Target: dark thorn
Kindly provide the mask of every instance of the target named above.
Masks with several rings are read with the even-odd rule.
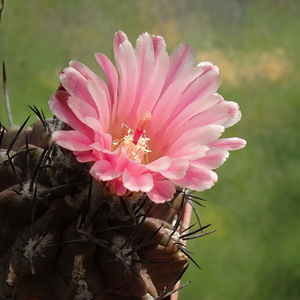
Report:
[[[136,247],[135,247],[129,252],[125,254],[126,257],[131,255],[132,253],[136,252],[147,244],[159,231],[163,226],[162,224],[156,231],[152,233],[150,237],[146,240],[144,242],[141,240]]]
[[[87,198],[84,198],[83,204],[81,208],[81,218],[79,226],[79,228],[83,228],[84,227],[89,226],[89,224],[86,224],[87,218],[88,220],[88,216],[89,208],[91,207],[90,203],[91,203],[92,192],[92,188],[93,182],[92,177],[90,177],[89,189]]]
[[[30,114],[21,126],[14,137],[9,146],[7,150],[7,155],[9,156],[10,151],[11,151],[14,144],[18,138],[20,134],[24,128],[26,124],[30,117]]]
[[[37,185],[35,188],[33,200],[33,205],[31,215],[31,238],[33,238],[34,227],[35,215],[36,210],[37,196]]]
[[[11,167],[15,175],[16,176],[20,186],[21,186],[22,189],[23,187],[23,183],[16,169],[10,156],[8,154],[8,160]]]
[[[13,125],[13,121],[10,106],[9,96],[8,92],[7,81],[5,65],[5,64],[4,60],[2,66],[3,79],[3,83],[4,97],[6,109],[8,119],[10,127],[14,126]],[[3,0],[2,0],[2,4],[3,4],[2,8],[0,12],[0,20],[1,22],[1,17],[4,7]]]
[[[198,223],[201,228],[202,226],[202,225],[201,221],[200,216],[195,206],[191,200],[189,199],[187,199],[188,204],[192,206],[193,211],[196,217]]]
[[[47,122],[43,111],[38,109],[35,105],[33,107],[29,106],[29,107],[36,115],[42,123],[44,127],[44,128],[47,132],[48,134],[52,133],[50,131],[50,128],[48,122]]]
[[[67,241],[62,242],[53,244],[50,244],[43,247],[45,248],[53,248],[58,246],[62,246],[75,243],[85,243],[91,239],[85,238],[87,239],[79,239]]]
[[[135,239],[139,232],[141,228],[141,227],[145,221],[149,214],[153,206],[153,202],[151,202],[147,210],[142,218],[142,219],[134,228],[131,234],[122,246],[121,249],[122,249],[127,245],[131,244]]]
[[[0,136],[0,149],[1,147],[2,142],[4,135],[4,133],[7,131],[4,126],[0,123],[0,131],[1,129]]]
[[[30,181],[29,190],[31,191],[33,190],[33,186],[35,182],[37,182],[38,175],[41,173],[39,172],[43,166],[42,165],[45,156],[48,151],[48,146],[46,146],[46,147],[43,151],[39,158],[38,162],[37,162],[33,171],[32,177]]]
[[[179,213],[177,215],[177,219],[175,225],[173,226],[173,230],[170,236],[171,237],[172,237],[179,227],[180,226],[181,218],[184,206],[185,200],[185,192],[184,195],[183,195],[180,207]]]
[[[199,232],[200,231],[202,231],[212,225],[210,224],[207,225],[202,227],[198,229],[193,231],[180,236],[180,238],[184,238]]]
[[[201,268],[198,264],[192,257],[188,252],[187,250],[182,247],[178,247],[178,249],[186,255],[200,270]]]
[[[140,260],[132,260],[132,262],[146,264],[160,264],[164,262],[162,261],[154,261]]]
[[[197,235],[184,238],[182,239],[185,240],[189,240],[201,237],[212,233],[218,230],[213,230],[208,232],[202,233]]]
[[[187,228],[180,232],[180,234],[181,234],[187,231],[196,225],[196,223],[195,223],[191,225]]]
[[[48,194],[58,190],[63,189],[67,187],[77,186],[80,185],[84,185],[88,183],[75,182],[77,183],[70,183],[62,185],[57,186],[52,188],[50,188],[39,194],[40,197],[42,197]]]

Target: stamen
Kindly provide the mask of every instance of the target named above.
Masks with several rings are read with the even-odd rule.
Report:
[[[148,154],[152,151],[149,148],[148,143],[150,139],[146,137],[145,132],[151,121],[152,117],[151,112],[146,112],[142,118],[138,122],[136,131],[135,132],[123,122],[122,127],[126,127],[128,129],[127,133],[124,137],[120,139],[116,139],[112,141],[112,151],[120,147],[125,147],[127,151],[127,155],[130,159],[135,160],[141,160],[141,163],[145,164],[149,163]]]
[[[136,145],[138,142],[141,136],[146,129],[149,125],[151,121],[152,117],[152,116],[150,112],[146,112],[144,116],[139,120],[136,131],[135,132],[133,138],[133,143]]]

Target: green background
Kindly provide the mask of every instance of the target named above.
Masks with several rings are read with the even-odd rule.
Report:
[[[225,136],[237,136],[245,138],[248,142],[247,148],[231,153],[229,160],[218,170],[219,180],[212,189],[199,195],[207,199],[205,208],[199,208],[203,224],[212,224],[211,229],[218,229],[215,233],[189,242],[188,246],[192,251],[202,270],[191,264],[182,282],[194,281],[181,292],[180,299],[198,300],[267,299],[300,299],[300,213],[299,206],[300,188],[299,175],[300,159],[299,155],[300,137],[299,133],[300,93],[300,1],[294,0],[178,0],[138,0],[103,0],[99,1],[83,0],[44,0],[14,1],[8,0],[0,29],[0,59],[5,61],[12,112],[15,123],[19,124],[31,113],[27,105],[35,105],[51,117],[47,102],[58,86],[58,73],[72,60],[83,62],[96,72],[102,74],[93,56],[94,52],[101,52],[112,58],[112,40],[114,32],[120,29],[126,32],[133,44],[140,33],[145,31],[165,37],[170,52],[179,43],[186,41],[196,48],[198,62],[208,60],[219,66],[223,82],[219,91],[226,99],[238,102],[243,114],[242,121],[226,131]],[[1,90],[0,109],[0,120],[8,127],[3,98]],[[32,113],[31,122],[35,118]]]

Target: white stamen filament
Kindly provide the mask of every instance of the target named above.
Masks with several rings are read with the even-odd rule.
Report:
[[[151,121],[152,117],[151,112],[146,112],[144,116],[139,120],[136,131],[135,132],[125,124],[121,124],[127,128],[128,128],[127,134],[121,139],[115,139],[112,143],[114,149],[124,146],[127,150],[127,154],[130,159],[137,160],[141,159],[143,163],[148,163],[148,159],[147,154],[152,151],[148,149],[149,147],[148,143],[150,139],[146,137],[145,133],[146,129]]]

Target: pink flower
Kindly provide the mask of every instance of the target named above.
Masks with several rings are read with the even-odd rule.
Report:
[[[61,88],[50,98],[49,105],[55,115],[72,128],[67,131],[61,130],[53,133],[53,140],[62,147],[72,151],[79,162],[94,162],[90,171],[91,175],[99,181],[105,181],[115,193],[121,196],[129,192],[146,193],[151,200],[158,203],[172,199],[176,190],[174,186],[200,191],[210,188],[217,180],[215,169],[222,165],[229,155],[228,150],[243,148],[246,143],[243,139],[237,138],[219,139],[225,128],[233,125],[240,120],[241,114],[238,106],[235,102],[225,101],[222,96],[216,93],[221,81],[218,68],[208,61],[194,66],[195,54],[190,45],[184,43],[179,45],[169,57],[164,39],[159,36],[152,36],[145,32],[138,38],[135,49],[129,41],[125,33],[118,31],[114,37],[114,49],[116,68],[105,55],[97,53],[95,55],[107,78],[107,84],[86,66],[76,61],[71,61],[68,68],[60,73]]]

